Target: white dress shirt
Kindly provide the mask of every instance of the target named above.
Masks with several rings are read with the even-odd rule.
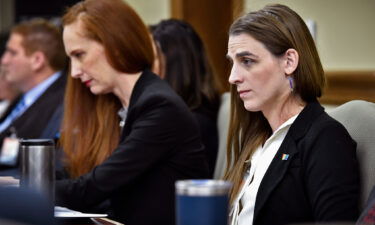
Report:
[[[10,104],[10,101],[6,100],[1,100],[0,103],[0,118],[4,112],[5,114],[5,112]]]
[[[290,127],[299,114],[297,114],[282,124],[263,145],[258,147],[252,156],[250,160],[246,161],[246,163],[250,163],[250,167],[247,171],[244,177],[244,184],[241,189],[236,199],[233,204],[233,207],[230,214],[231,218],[231,225],[252,225],[253,223],[254,210],[257,193],[262,180],[271,162],[275,156],[283,141]]]

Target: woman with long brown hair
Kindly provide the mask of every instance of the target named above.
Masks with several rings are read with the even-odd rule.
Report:
[[[65,152],[67,169],[72,178],[56,181],[56,204],[83,211],[88,211],[105,201],[109,201],[111,217],[128,225],[137,224],[174,224],[174,182],[179,179],[203,178],[207,176],[207,167],[197,125],[187,106],[167,84],[149,70],[153,62],[152,46],[148,30],[134,10],[121,0],[87,0],[78,3],[68,10],[63,19],[63,37],[65,48],[71,62],[71,68],[66,95],[61,145]]]
[[[163,78],[183,99],[193,113],[198,122],[202,138],[209,167],[210,176],[212,177],[214,172],[217,155],[218,147],[217,115],[220,103],[220,95],[215,83],[212,69],[207,56],[203,42],[198,34],[190,24],[181,20],[173,19],[168,19],[150,27],[155,44],[156,50],[156,59],[154,64],[158,69],[152,70],[157,74]]]
[[[231,195],[232,210],[231,215],[231,224],[278,225],[305,222],[338,221],[356,221],[359,186],[359,179],[355,152],[356,144],[342,125],[327,115],[316,99],[321,96],[325,81],[324,72],[313,40],[307,27],[299,15],[288,7],[283,5],[269,5],[258,11],[251,12],[236,20],[229,29],[228,58],[233,63],[229,80],[231,84],[231,114],[227,151],[228,165],[225,178],[234,183]]]

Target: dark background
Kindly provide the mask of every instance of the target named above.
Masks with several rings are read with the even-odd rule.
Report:
[[[67,7],[68,7],[82,0],[14,0],[14,24],[16,24],[23,20],[27,20],[36,17],[42,17],[48,19],[57,18],[61,17],[64,13]],[[4,50],[9,33],[8,29],[0,31],[0,58]]]
[[[80,0],[15,0],[15,22],[17,23],[22,20],[29,19],[33,17],[40,17],[49,18],[60,17],[64,12],[67,7],[73,5]]]

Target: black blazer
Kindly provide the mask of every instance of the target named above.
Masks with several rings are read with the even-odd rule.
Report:
[[[214,177],[213,176],[217,157],[218,147],[218,136],[217,121],[218,105],[211,104],[205,101],[201,106],[193,110],[192,111],[194,116],[198,122],[202,138],[202,142],[205,148],[206,159],[208,163],[209,173],[210,178]]]
[[[10,130],[11,126],[15,128],[18,138],[30,139],[37,138],[41,138],[44,131],[47,126],[52,126],[53,123],[56,130],[50,130],[51,133],[50,136],[44,133],[43,138],[53,138],[56,134],[58,132],[57,128],[59,128],[61,118],[56,119],[58,120],[51,121],[52,117],[63,103],[64,94],[66,81],[66,76],[63,72],[60,77],[46,89],[44,93],[19,117],[10,124],[4,131],[0,133],[0,146],[2,145],[3,139],[11,134]],[[6,112],[0,120],[3,121],[11,111],[15,105],[19,101],[15,101],[15,102],[12,106],[8,108]]]
[[[145,71],[138,80],[133,90],[129,104],[127,117],[119,146],[114,151],[110,157],[87,174],[76,179],[64,179],[56,182],[56,204],[77,210],[86,211],[104,201],[109,199],[113,213],[112,218],[128,225],[142,225],[159,224],[168,225],[175,224],[174,213],[175,180],[198,178],[205,178],[209,174],[200,137],[197,124],[192,114],[181,98],[166,83],[149,71]]]
[[[303,222],[340,221],[356,221],[358,214],[359,188],[359,177],[355,152],[356,144],[342,125],[326,114],[318,102],[312,102],[307,105],[293,123],[263,179],[259,188],[256,199],[253,225],[280,225]],[[282,154],[289,154],[288,160],[282,160]]]

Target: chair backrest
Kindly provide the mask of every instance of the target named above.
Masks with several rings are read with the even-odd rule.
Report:
[[[375,184],[375,103],[359,100],[354,100],[327,111],[328,114],[343,124],[346,128],[352,137],[357,143],[357,158],[359,163],[361,184],[360,201],[360,208],[363,209],[370,192]]]
[[[358,220],[357,221],[356,225],[375,224],[375,187],[374,187],[371,192],[367,202],[366,206],[362,212]]]
[[[218,117],[217,122],[219,142],[217,157],[214,173],[214,179],[221,179],[223,176],[225,171],[226,165],[226,156],[227,138],[229,125],[230,109],[230,94],[231,93],[227,92],[221,95],[221,104],[218,113]]]
[[[360,206],[363,209],[370,192],[375,184],[375,103],[359,100],[354,100],[327,111],[328,114],[344,125],[352,137],[357,143],[357,157],[359,162],[361,183]],[[230,111],[230,92],[225,92],[221,98],[221,105],[219,110],[217,123],[219,135],[219,145],[216,164],[214,174],[214,179],[221,179],[224,175],[226,164],[226,150]]]

